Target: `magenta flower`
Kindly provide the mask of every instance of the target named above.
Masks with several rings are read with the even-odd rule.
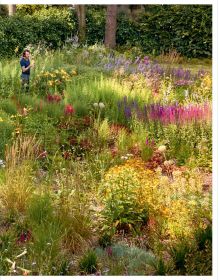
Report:
[[[210,104],[206,103],[202,104],[191,104],[186,106],[177,104],[170,105],[152,104],[144,105],[143,107],[137,104],[138,103],[133,101],[129,103],[126,97],[120,102],[118,104],[118,109],[123,112],[125,117],[129,120],[132,116],[136,116],[139,120],[144,121],[158,121],[164,124],[171,124],[169,123],[178,124],[182,124],[195,122],[196,123],[203,121],[210,121],[212,116],[212,110]]]
[[[73,115],[75,112],[75,110],[72,105],[69,104],[65,106],[64,113],[67,115]]]
[[[22,232],[19,237],[17,241],[18,244],[24,243],[30,240],[32,235],[31,236],[31,232],[28,230],[23,232]]]

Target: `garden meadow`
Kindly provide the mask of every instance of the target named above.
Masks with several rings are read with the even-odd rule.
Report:
[[[77,46],[67,43],[53,51],[42,43],[27,45],[36,64],[31,73],[30,93],[22,93],[20,82],[20,68],[18,57],[1,59],[0,66],[0,275],[212,275],[212,82],[211,61],[207,59],[187,59],[174,50],[157,56],[141,51],[135,47],[124,50],[111,50],[100,44]]]

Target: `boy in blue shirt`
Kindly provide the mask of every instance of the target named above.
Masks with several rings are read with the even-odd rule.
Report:
[[[30,75],[30,68],[33,67],[34,67],[34,62],[30,63],[30,51],[28,50],[24,50],[22,57],[20,61],[20,63],[22,70],[21,78],[22,90],[23,92],[25,88],[26,93],[27,92],[29,91]]]

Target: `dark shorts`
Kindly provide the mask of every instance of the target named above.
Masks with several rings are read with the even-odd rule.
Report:
[[[22,73],[21,75],[21,79],[24,80],[29,81],[30,77],[30,76],[31,75],[27,74]]]
[[[22,91],[26,91],[27,93],[29,90],[29,86],[30,76],[31,75],[27,74],[22,73],[21,76],[21,87]]]

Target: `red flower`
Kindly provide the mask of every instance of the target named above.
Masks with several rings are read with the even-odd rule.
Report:
[[[59,102],[61,101],[61,96],[59,95],[54,95],[54,101],[58,103]]]
[[[27,231],[22,232],[19,237],[17,241],[18,244],[24,243],[30,240],[31,238],[31,233],[28,229]]]
[[[61,101],[61,99],[62,99],[60,95],[54,95],[48,94],[47,97],[47,101],[50,102],[57,102],[57,103]]]
[[[71,153],[67,151],[64,151],[63,156],[65,160],[69,159],[71,157]]]
[[[76,112],[75,111],[72,105],[69,104],[65,106],[64,113],[67,115],[72,115]]]
[[[49,102],[53,102],[54,100],[54,99],[53,95],[49,94],[47,96],[47,101]]]
[[[118,148],[117,147],[113,147],[112,149],[111,147],[111,153],[114,158],[118,153]]]

